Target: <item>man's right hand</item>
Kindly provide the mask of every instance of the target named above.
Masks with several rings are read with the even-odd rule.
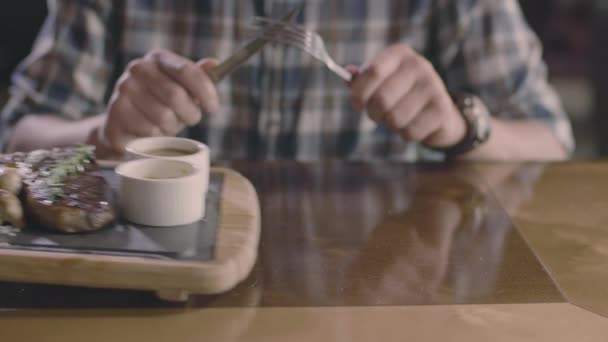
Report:
[[[125,145],[131,140],[139,137],[162,136],[173,136],[186,127],[198,124],[201,119],[201,111],[214,112],[218,110],[219,100],[216,88],[206,71],[217,64],[216,60],[205,59],[196,63],[166,50],[156,50],[139,59],[131,61],[117,82],[107,108],[104,122],[97,129],[97,136],[89,139],[107,154],[123,154]]]

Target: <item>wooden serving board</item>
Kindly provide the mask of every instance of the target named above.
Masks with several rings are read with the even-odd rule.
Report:
[[[223,183],[219,206],[218,224],[213,257],[209,261],[158,259],[133,256],[122,256],[4,249],[0,249],[0,280],[81,286],[88,287],[147,290],[155,291],[161,299],[175,301],[186,301],[190,294],[217,294],[231,289],[246,277],[252,269],[255,262],[260,233],[260,210],[257,195],[254,188],[248,180],[236,172],[225,168],[212,168],[211,172],[223,174]]]

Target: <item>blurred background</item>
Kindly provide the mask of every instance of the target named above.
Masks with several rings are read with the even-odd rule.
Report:
[[[558,91],[574,125],[577,147],[574,158],[583,159],[602,157],[608,154],[608,116],[603,114],[608,112],[608,42],[608,0],[521,0],[520,2],[530,25],[537,32],[545,47],[545,58],[549,66],[552,83]],[[0,1],[0,108],[6,100],[10,73],[15,66],[28,52],[46,13],[46,2],[42,0],[21,0],[17,1]]]

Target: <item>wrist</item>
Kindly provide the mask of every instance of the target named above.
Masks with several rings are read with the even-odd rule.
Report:
[[[452,96],[454,103],[460,118],[460,122],[464,127],[464,134],[461,130],[461,138],[450,146],[438,149],[446,154],[448,158],[457,157],[468,153],[482,145],[489,140],[491,133],[491,117],[489,111],[481,99],[474,95],[463,93],[453,93]]]
[[[111,148],[104,137],[102,127],[101,125],[97,125],[91,129],[87,137],[86,144],[91,145],[95,147],[95,154],[98,159],[119,159],[122,157]]]

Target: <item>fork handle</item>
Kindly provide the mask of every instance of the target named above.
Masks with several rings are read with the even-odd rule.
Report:
[[[267,44],[267,40],[258,38],[245,46],[232,55],[232,56],[209,71],[208,70],[208,74],[211,79],[215,84],[219,83],[222,79],[232,72],[245,62],[252,56],[256,53],[266,44]]]
[[[207,71],[207,73],[209,77],[212,81],[215,84],[219,83],[225,76],[228,73],[224,70],[222,70],[218,69],[219,66]],[[221,68],[224,69],[226,68]]]
[[[328,68],[345,81],[347,82],[351,82],[353,78],[353,75],[347,70],[345,68],[334,62],[327,62],[326,64]]]

